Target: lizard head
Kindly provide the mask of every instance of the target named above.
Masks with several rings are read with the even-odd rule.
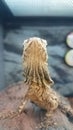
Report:
[[[51,85],[50,86],[54,83],[50,76],[48,68],[48,61],[47,63],[48,59],[47,49],[46,45],[47,47],[47,41],[43,39],[37,37],[33,37],[31,38],[30,38],[24,41],[23,46],[23,53],[22,57],[23,59],[23,63],[24,75],[26,80],[25,80],[28,84],[32,84],[33,82],[40,85],[45,86]]]

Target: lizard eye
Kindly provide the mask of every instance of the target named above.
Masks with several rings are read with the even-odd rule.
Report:
[[[24,40],[23,45],[24,47],[27,42],[28,44],[28,39],[26,40]]]
[[[46,48],[47,45],[47,41],[43,39],[41,39],[41,41]]]
[[[27,43],[29,43],[29,39],[25,40],[24,39],[23,45],[23,49],[26,48]]]

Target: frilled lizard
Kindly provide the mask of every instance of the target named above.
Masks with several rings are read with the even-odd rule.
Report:
[[[3,116],[1,113],[0,118],[4,118],[19,114],[25,110],[25,106],[28,101],[29,100],[36,104],[40,107],[47,110],[48,116],[49,118],[57,108],[60,108],[61,111],[67,114],[67,113],[72,116],[73,116],[73,111],[69,104],[64,104],[67,102],[64,102],[64,98],[61,97],[52,87],[54,83],[50,76],[48,68],[48,60],[47,47],[47,41],[43,39],[35,37],[32,38],[30,38],[24,41],[23,48],[23,53],[22,57],[23,61],[23,73],[25,81],[24,82],[29,86],[28,89],[28,90],[24,98],[24,100],[21,105],[16,112],[9,113],[9,115],[5,116],[7,115]]]

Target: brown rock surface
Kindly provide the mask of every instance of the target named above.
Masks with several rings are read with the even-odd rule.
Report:
[[[0,121],[0,130],[40,130],[38,129],[46,130],[46,129],[47,128],[37,128],[38,124],[40,124],[40,123],[44,116],[45,112],[45,111],[42,110],[32,103],[29,102],[26,107],[26,113],[23,112],[23,113],[18,116],[17,116],[13,118],[8,118],[3,120],[2,118]],[[27,86],[22,82],[17,83],[19,84],[14,84],[13,86],[9,87],[6,89],[0,92],[0,113],[8,113],[10,111],[16,111],[16,110],[21,103],[21,101],[24,95],[27,91]],[[47,130],[69,130],[73,130],[73,123],[70,121],[69,120],[65,115],[58,110],[53,114],[53,119],[57,122],[57,126],[53,127],[54,126],[49,126],[47,129]],[[73,98],[69,98],[69,99],[71,103],[72,105],[73,103]]]

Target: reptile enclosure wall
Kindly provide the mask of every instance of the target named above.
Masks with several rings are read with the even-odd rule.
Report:
[[[22,53],[22,44],[25,39],[35,36],[46,39],[48,43],[47,49],[48,51],[49,58],[48,63],[49,61],[49,67],[52,78],[53,79],[55,83],[54,88],[62,94],[69,97],[72,97],[73,93],[73,68],[69,67],[64,61],[64,56],[68,49],[69,49],[66,44],[66,38],[67,34],[73,30],[73,26],[72,19],[66,19],[52,18],[54,19],[48,18],[28,18],[22,19],[17,18],[19,19],[10,19],[10,21],[2,22],[1,21],[0,28],[0,40],[2,44],[0,44],[0,62],[1,60],[0,67],[0,71],[1,75],[0,76],[1,82],[0,87],[1,89],[6,88],[6,89],[2,91],[1,90],[0,99],[1,108],[0,106],[1,111],[8,112],[8,110],[16,110],[16,108],[20,103],[23,93],[26,89],[25,90],[26,86],[22,84],[24,83],[22,82],[17,85],[10,85],[12,84],[16,83],[20,81],[23,81],[22,70],[22,61],[21,57]],[[13,119],[7,119],[3,121],[2,119],[0,122],[0,130],[32,130],[36,129],[37,124],[40,123],[41,118],[43,118],[45,112],[39,109],[38,107],[31,103],[29,103],[26,110],[26,113],[21,114],[20,117],[16,117]],[[58,110],[57,110],[53,117],[55,120],[60,122],[59,126],[55,128],[51,127],[47,128],[49,130],[72,130],[73,126],[72,122],[68,120],[68,118],[64,115]],[[7,88],[5,87],[10,86],[12,87]]]

